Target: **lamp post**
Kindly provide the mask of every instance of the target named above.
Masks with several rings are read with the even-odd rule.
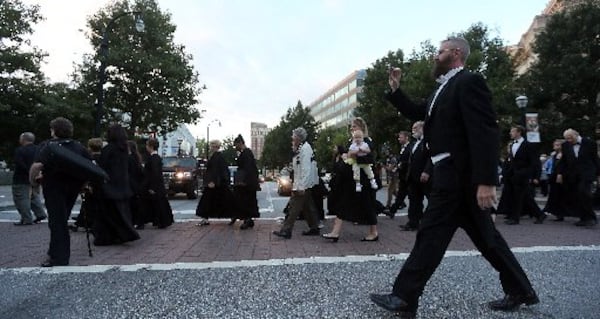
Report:
[[[96,109],[96,113],[94,133],[94,137],[99,137],[100,133],[101,119],[103,115],[104,94],[104,90],[103,88],[106,81],[106,62],[108,54],[108,34],[118,19],[126,15],[133,14],[135,17],[135,27],[138,32],[143,32],[145,28],[144,20],[143,22],[140,11],[127,11],[119,14],[113,17],[108,23],[103,31],[102,40],[99,53],[100,61],[100,66],[98,72],[99,80],[97,90]]]
[[[521,124],[524,126],[522,127],[526,127],[526,107],[528,102],[528,98],[526,96],[522,95],[516,98],[515,101],[519,109],[520,109],[522,118],[521,119]]]
[[[219,127],[221,126],[221,122],[217,119],[215,119],[213,120],[207,124],[207,132],[206,149],[206,158],[208,161],[209,151],[209,146],[210,142],[209,135],[209,129],[211,124],[213,123],[217,123],[219,126]]]

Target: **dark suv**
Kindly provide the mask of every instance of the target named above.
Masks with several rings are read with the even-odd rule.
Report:
[[[199,182],[199,175],[198,162],[195,157],[183,156],[168,156],[163,158],[163,176],[165,184],[165,187],[169,195],[173,195],[177,193],[186,193],[188,199],[196,199]]]

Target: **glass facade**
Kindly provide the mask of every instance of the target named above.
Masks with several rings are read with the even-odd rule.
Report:
[[[347,125],[351,119],[353,111],[358,105],[357,96],[361,91],[366,75],[366,70],[359,70],[352,73],[315,101],[309,105],[311,112],[316,121],[320,122],[323,127],[341,127]]]

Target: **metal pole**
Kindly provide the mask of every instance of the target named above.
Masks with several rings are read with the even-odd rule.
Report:
[[[209,132],[210,122],[207,126],[207,130],[206,147],[206,160],[210,159],[208,158],[209,154]]]
[[[100,137],[101,133],[101,121],[103,114],[104,94],[103,87],[106,81],[106,62],[108,55],[108,35],[114,24],[116,20],[126,15],[132,14],[136,15],[140,15],[142,13],[139,11],[135,11],[131,12],[124,12],[115,16],[109,21],[104,30],[103,33],[99,57],[101,60],[100,66],[98,72],[98,78],[99,78],[97,90],[96,110],[96,114],[94,132],[93,132],[95,137]]]

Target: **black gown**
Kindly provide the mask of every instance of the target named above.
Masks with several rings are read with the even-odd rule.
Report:
[[[214,152],[207,163],[205,172],[203,178],[203,191],[196,209],[196,215],[205,218],[230,218],[235,217],[235,202],[233,194],[230,188],[230,173],[226,162],[221,152]],[[211,182],[215,184],[215,188],[209,188],[208,185]]]
[[[338,205],[334,203],[337,217],[343,220],[365,225],[377,225],[377,209],[376,190],[371,188],[370,181],[362,169],[360,171],[360,182],[362,186],[362,191],[357,193],[355,189],[356,184],[353,178],[352,166],[342,161],[338,168],[339,172],[336,176],[336,184],[338,195]],[[363,140],[373,149],[372,141],[367,137]],[[371,156],[372,153],[365,157]]]
[[[236,213],[238,219],[258,218],[260,216],[258,206],[256,194],[259,188],[258,171],[253,153],[250,149],[246,148],[240,153],[237,159],[237,164],[238,168],[234,177],[234,194],[237,206]]]
[[[172,210],[168,201],[167,194],[162,173],[162,160],[158,154],[154,153],[148,159],[144,167],[144,177],[141,189],[142,189],[142,195],[143,205],[153,225],[159,228],[165,228],[171,225],[174,221]],[[151,189],[155,193],[153,194],[149,193]]]
[[[106,171],[110,178],[108,182],[103,184],[99,189],[99,196],[101,204],[101,213],[95,215],[94,226],[95,245],[107,245],[118,244],[139,239],[139,235],[133,227],[129,201],[132,195],[131,187],[129,183],[128,164],[128,155],[127,150],[122,150],[116,144],[110,143],[102,149],[98,163],[98,165]]]

